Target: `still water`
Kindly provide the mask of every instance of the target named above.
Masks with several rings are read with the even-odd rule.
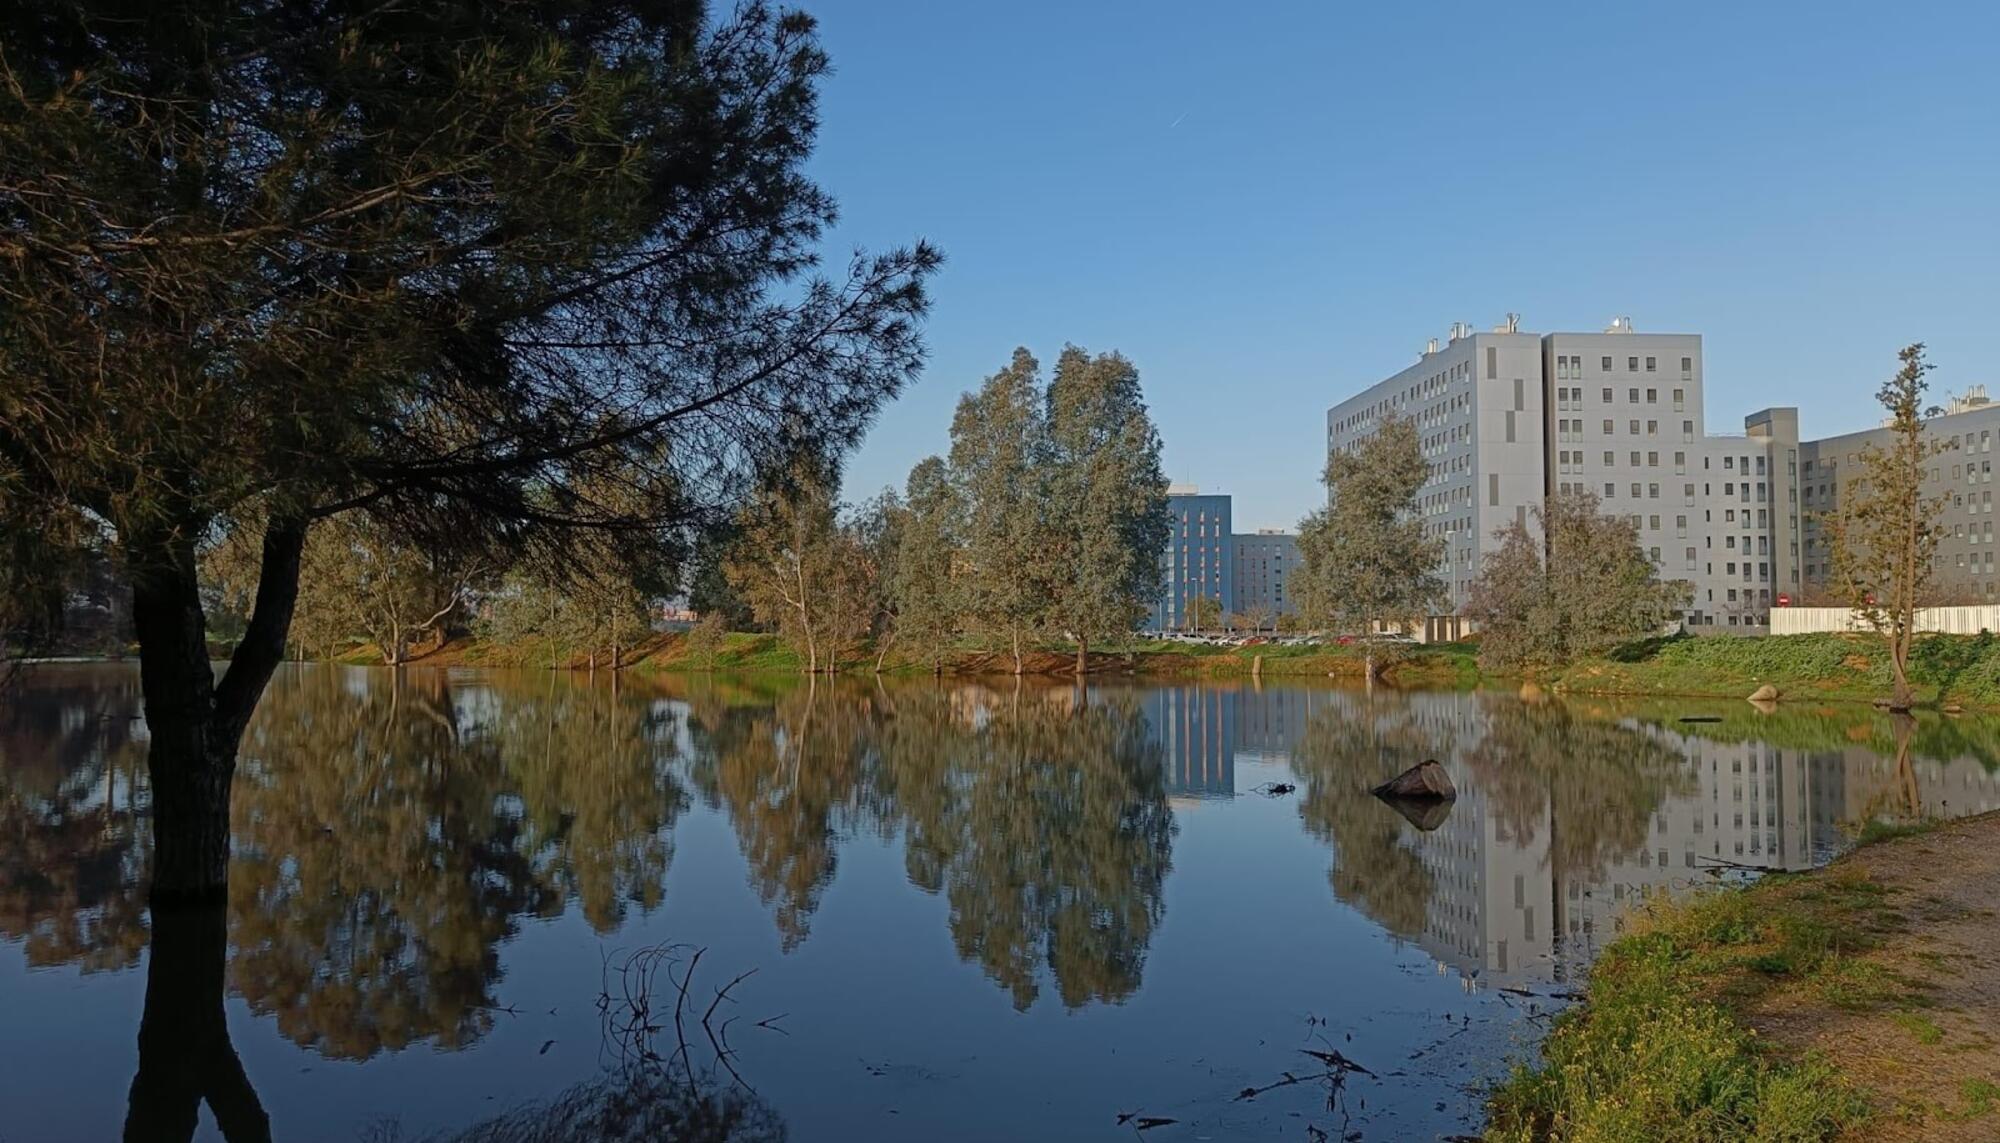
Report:
[[[2000,721],[1892,718],[1862,708],[1542,701],[1489,693],[1381,693],[1246,684],[1075,688],[1042,683],[800,682],[782,677],[592,680],[559,674],[300,667],[280,673],[247,736],[234,799],[230,900],[207,945],[181,938],[148,980],[146,737],[135,670],[112,667],[42,667],[0,695],[0,1141],[114,1139],[135,1112],[141,1024],[241,1062],[202,1114],[196,1138],[223,1138],[211,1108],[261,1107],[277,1140],[512,1139],[566,1123],[578,1137],[839,1140],[1120,1139],[1181,1139],[1426,1139],[1477,1130],[1482,1085],[1531,1052],[1547,1019],[1643,893],[1825,861],[1867,817],[1966,814],[2000,806]],[[1444,813],[1398,812],[1364,790],[1425,757],[1443,761],[1461,793]],[[221,1012],[211,1037],[174,1005]]]

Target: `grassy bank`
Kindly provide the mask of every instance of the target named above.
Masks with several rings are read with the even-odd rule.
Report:
[[[1487,1139],[1520,1143],[1633,1140],[1696,1141],[1996,1137],[1992,1039],[1985,1009],[1958,1001],[1983,994],[1995,970],[1982,943],[1993,939],[1991,914],[1954,901],[1982,899],[1990,870],[1967,870],[1964,886],[1942,886],[1923,872],[1951,854],[1990,851],[2000,836],[2000,820],[1991,817],[1934,829],[1880,828],[1861,850],[1816,873],[1767,878],[1747,888],[1714,889],[1682,903],[1651,902],[1592,969],[1586,1001],[1557,1017],[1536,1067],[1520,1066],[1492,1097]]]
[[[1577,693],[1744,698],[1765,683],[1775,686],[1785,700],[1873,701],[1889,695],[1892,683],[1885,643],[1876,635],[1815,634],[1788,636],[1678,638],[1637,643],[1606,658],[1587,661],[1564,670],[1552,680],[1554,689]],[[1911,677],[1921,703],[1958,704],[1968,709],[2000,710],[2000,638],[1984,634],[1975,636],[1936,635],[1919,638],[1912,652]]]
[[[1165,641],[1144,641],[1090,653],[1089,669],[1092,676],[1160,678],[1363,678],[1365,661],[1360,649],[1347,646],[1217,646]],[[623,654],[621,666],[643,672],[705,671],[798,673],[804,664],[799,656],[771,634],[730,633],[712,654],[694,652],[681,632],[654,636]],[[1387,682],[1404,687],[1465,687],[1480,681],[1474,648],[1461,644],[1395,647],[1383,674]],[[412,658],[413,665],[538,668],[583,666],[585,662],[552,644],[536,641],[504,644],[475,639],[456,639],[436,650]],[[1012,674],[1012,656],[970,646],[946,654],[944,672],[954,675]],[[1074,650],[1052,646],[1035,648],[1024,657],[1027,674],[1053,676],[1074,675]],[[886,673],[927,675],[932,667],[893,650],[882,663]],[[873,673],[876,661],[872,650],[842,664],[847,672]],[[341,662],[380,663],[380,654],[363,646],[341,657]]]

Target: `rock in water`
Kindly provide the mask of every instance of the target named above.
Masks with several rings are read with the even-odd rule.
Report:
[[[1778,691],[1772,684],[1764,684],[1756,689],[1747,699],[1753,702],[1768,702],[1778,700],[1780,696]]]
[[[1456,798],[1456,790],[1444,768],[1436,760],[1427,760],[1371,790],[1372,795],[1386,799],[1452,800]]]

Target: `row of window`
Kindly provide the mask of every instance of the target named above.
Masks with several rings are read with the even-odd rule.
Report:
[[[1583,355],[1557,355],[1556,360],[1557,376],[1559,380],[1583,379],[1584,361]],[[1613,372],[1614,355],[1602,355],[1600,359],[1600,372]],[[1627,372],[1640,372],[1641,356],[1634,355],[1626,358]],[[1682,377],[1689,377],[1692,372],[1692,358],[1684,355],[1680,360]],[[1644,356],[1644,372],[1657,372],[1658,365],[1656,356]]]
[[[1558,424],[1558,440],[1565,442],[1580,442],[1584,440],[1586,432],[1585,422],[1581,419],[1559,419]],[[1691,443],[1694,437],[1693,422],[1683,420],[1680,437],[1684,443]],[[1616,420],[1606,417],[1601,423],[1601,433],[1605,436],[1616,435]],[[1652,437],[1658,435],[1659,424],[1658,420],[1645,420],[1644,436]],[[1632,418],[1628,423],[1628,434],[1634,436],[1641,435],[1641,420]]]
[[[1579,387],[1558,387],[1557,392],[1557,411],[1582,411],[1584,407],[1583,389]],[[1685,390],[1680,388],[1671,389],[1672,406],[1677,412],[1685,409]],[[1645,388],[1643,403],[1650,405],[1659,404],[1659,391],[1655,388]],[[1604,386],[1601,390],[1601,402],[1605,404],[1614,403],[1614,388]],[[1635,387],[1628,389],[1628,403],[1636,404],[1641,403],[1641,389]]]

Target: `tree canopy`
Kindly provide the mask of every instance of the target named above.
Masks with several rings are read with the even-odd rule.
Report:
[[[1500,549],[1485,555],[1465,613],[1480,623],[1482,661],[1499,666],[1558,666],[1604,651],[1622,641],[1658,634],[1691,599],[1691,586],[1684,581],[1663,581],[1641,545],[1636,524],[1631,519],[1601,514],[1597,498],[1586,491],[1557,492],[1533,511],[1534,528],[1518,520],[1497,531]]]
[[[226,798],[238,740],[286,644],[307,530],[319,519],[364,510],[425,551],[493,545],[559,564],[578,531],[684,531],[727,517],[757,477],[805,450],[836,455],[920,368],[926,281],[939,256],[925,245],[856,260],[829,279],[813,273],[834,200],[803,172],[818,128],[817,87],[829,66],[810,17],[752,1],[719,21],[694,0],[269,4],[28,0],[0,11],[0,547],[46,563],[80,543],[108,543],[131,579],[161,810],[156,890],[215,895],[227,876]],[[251,618],[220,683],[209,672],[196,551],[218,526],[259,520],[262,552]]]

